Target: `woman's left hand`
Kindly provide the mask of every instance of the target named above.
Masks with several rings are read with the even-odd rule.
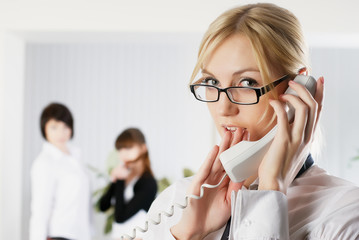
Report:
[[[126,164],[120,163],[112,170],[110,175],[111,179],[112,182],[116,182],[118,180],[123,180],[127,179],[131,172],[125,165]]]
[[[231,191],[237,191],[242,187],[243,183],[236,183],[230,182],[229,177],[225,178],[220,186],[213,189],[208,188],[204,188],[204,193],[202,198],[200,200],[189,198],[189,205],[184,210],[180,222],[171,228],[171,232],[176,239],[203,239],[206,235],[219,229],[227,222],[230,216],[231,204]],[[215,185],[219,183],[225,172],[219,158],[220,154],[234,144],[239,142],[243,137],[244,134],[238,131],[232,136],[231,132],[226,132],[219,147],[215,145],[198,172],[194,177],[188,190],[188,195],[200,196],[200,189],[203,184]]]
[[[278,127],[276,135],[269,149],[261,163],[258,171],[259,177],[259,190],[277,190],[286,193],[288,186],[290,185],[309,154],[310,147],[322,108],[324,85],[324,78],[320,77],[317,81],[316,92],[314,98],[305,87],[292,81],[289,82],[289,86],[298,94],[298,97],[288,94],[281,95],[279,100],[270,100],[270,104],[274,109],[277,116],[277,123]],[[295,117],[293,123],[289,123],[283,104],[283,102],[289,102],[295,109]]]

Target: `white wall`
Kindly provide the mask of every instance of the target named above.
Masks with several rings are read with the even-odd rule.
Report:
[[[314,77],[324,76],[325,80],[325,98],[323,111],[321,119],[321,124],[323,135],[324,145],[320,160],[320,165],[322,166],[332,174],[339,176],[359,184],[359,178],[358,174],[359,168],[359,162],[351,160],[355,157],[359,155],[359,143],[358,139],[359,133],[359,105],[357,99],[357,91],[359,88],[359,77],[355,73],[359,67],[359,63],[357,60],[359,57],[359,42],[357,38],[353,42],[340,47],[334,45],[332,48],[315,46],[311,50],[311,57]]]
[[[20,219],[18,209],[22,207],[16,202],[21,196],[21,191],[16,189],[16,186],[22,186],[21,174],[22,152],[12,152],[14,146],[20,147],[21,145],[24,107],[22,89],[23,81],[15,76],[10,81],[5,71],[12,58],[12,54],[6,55],[5,51],[11,44],[15,52],[21,51],[23,44],[33,37],[39,39],[45,39],[38,36],[45,32],[83,31],[92,32],[194,32],[202,33],[208,25],[218,14],[232,6],[252,1],[185,0],[176,2],[163,0],[150,1],[144,0],[133,1],[101,0],[56,0],[52,1],[38,0],[1,0],[0,5],[0,155],[0,239],[9,239],[5,232],[8,233],[10,219],[14,219],[12,226],[18,229],[12,232],[11,239],[19,239],[20,226],[16,226]],[[338,33],[342,34],[359,33],[357,25],[359,18],[357,11],[359,7],[359,2],[354,0],[313,1],[309,0],[297,1],[271,1],[292,10],[300,19],[306,33]],[[6,37],[9,32],[12,37],[16,36],[13,31],[21,32],[20,39],[7,42]],[[4,180],[13,184],[15,191],[10,190]],[[9,194],[5,198],[4,193],[16,194],[8,201]],[[6,113],[13,116],[9,125],[9,117]],[[19,75],[22,70],[19,63]],[[323,44],[327,43],[328,39],[324,39]],[[18,41],[18,47],[13,45]],[[11,130],[12,135],[7,134]],[[27,32],[26,37],[23,32]],[[10,170],[14,170],[13,174]]]
[[[2,121],[2,135],[1,168],[0,182],[1,188],[1,198],[0,213],[1,219],[4,223],[7,231],[12,233],[11,238],[17,239],[21,239],[21,232],[16,224],[5,224],[9,222],[15,223],[22,219],[22,173],[23,168],[22,164],[23,150],[23,112],[22,112],[24,101],[24,58],[25,46],[24,41],[11,35],[7,35],[3,37],[7,47],[2,54],[8,58],[2,63],[4,78],[12,80],[10,81],[4,81],[2,85],[3,89],[1,96],[6,103],[2,107],[1,117]],[[5,230],[2,226],[0,230]],[[16,93],[14,98],[13,93]]]
[[[55,0],[51,1],[39,0],[1,0],[0,5],[0,29],[6,29],[52,31],[66,30],[111,31],[203,31],[216,16],[225,10],[236,5],[259,1],[249,0],[240,1],[236,0],[197,0],[193,1],[189,0],[178,1],[156,0],[147,1],[143,0],[134,1],[130,0]],[[333,0],[329,1],[321,0],[312,1],[308,0],[296,1],[278,0],[266,1],[272,2],[287,8],[294,12],[300,19],[307,32],[358,32],[357,23],[359,18],[357,12],[359,4],[356,0]]]

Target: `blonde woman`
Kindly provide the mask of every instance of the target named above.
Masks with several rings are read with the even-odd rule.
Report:
[[[225,172],[219,159],[221,153],[242,140],[258,141],[276,125],[278,125],[277,133],[268,151],[262,160],[257,173],[240,183],[231,182],[228,177],[216,189],[205,189],[203,198],[199,200],[191,199],[188,207],[184,210],[176,208],[173,216],[168,218],[163,215],[161,225],[151,225],[145,239],[203,239],[207,240],[222,239],[354,239],[359,239],[359,188],[351,183],[330,175],[314,164],[310,152],[323,102],[324,77],[317,79],[316,92],[314,97],[302,86],[292,81],[297,74],[309,74],[309,68],[305,45],[300,24],[295,16],[287,10],[272,4],[263,3],[238,7],[225,12],[212,23],[203,38],[199,51],[198,60],[191,79],[191,89],[197,100],[206,102],[217,129],[222,138],[220,146],[214,146],[194,178],[180,180],[164,191],[153,203],[149,212],[151,218],[156,219],[160,210],[168,211],[173,202],[183,203],[186,194],[200,195],[200,185],[206,183],[214,185],[220,181]],[[295,118],[293,123],[289,123],[284,108],[284,103],[290,103],[295,109]],[[241,98],[243,91],[252,91],[254,98]],[[298,94],[298,97],[284,93],[289,86]],[[271,90],[258,94],[252,90],[267,87]]]

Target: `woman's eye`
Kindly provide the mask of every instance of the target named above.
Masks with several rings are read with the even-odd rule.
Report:
[[[258,82],[256,80],[248,78],[240,80],[239,85],[239,86],[250,87],[256,87],[258,86]]]
[[[213,85],[215,86],[219,84],[219,81],[215,79],[211,78],[206,78],[202,80],[201,83],[208,85]]]

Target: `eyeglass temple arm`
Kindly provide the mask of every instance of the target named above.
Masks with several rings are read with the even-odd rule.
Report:
[[[289,75],[286,75],[281,78],[261,88],[260,91],[261,95],[262,95],[272,90],[273,89],[283,81],[287,79],[288,77],[289,79]]]

